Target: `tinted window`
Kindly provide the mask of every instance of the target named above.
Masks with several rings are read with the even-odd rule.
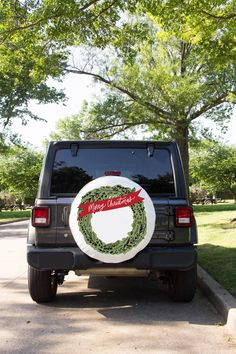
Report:
[[[175,195],[173,173],[169,151],[165,149],[156,149],[153,156],[149,157],[146,149],[118,148],[97,148],[95,149],[79,149],[77,156],[72,156],[70,149],[60,149],[56,153],[52,176],[51,194],[76,194],[85,184],[94,179],[105,175],[116,174],[131,179],[139,184],[150,194],[162,194]]]

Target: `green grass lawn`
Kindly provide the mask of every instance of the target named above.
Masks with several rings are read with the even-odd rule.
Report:
[[[199,241],[198,252],[198,260],[200,265],[205,269],[234,296],[236,296],[236,222],[232,223],[230,221],[236,217],[236,204],[232,203],[219,204],[215,205],[198,205],[194,206],[195,214],[197,220]]]
[[[30,217],[30,210],[22,210],[17,211],[1,211],[0,214],[0,224],[11,221],[17,221],[17,219],[28,218]]]

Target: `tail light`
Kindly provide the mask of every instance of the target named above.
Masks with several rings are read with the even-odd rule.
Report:
[[[189,227],[192,225],[193,219],[193,212],[191,207],[177,207],[175,210],[175,222],[176,226],[185,227]]]
[[[48,207],[34,207],[32,210],[32,225],[36,227],[44,227],[49,226],[50,222],[50,208]]]

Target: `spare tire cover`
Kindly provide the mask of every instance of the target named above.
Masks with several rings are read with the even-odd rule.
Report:
[[[69,220],[70,228],[74,238],[79,248],[87,255],[105,263],[116,263],[125,261],[133,257],[149,243],[154,231],[156,214],[153,204],[148,194],[141,186],[125,177],[111,176],[105,176],[96,179],[90,182],[82,188],[73,201]]]

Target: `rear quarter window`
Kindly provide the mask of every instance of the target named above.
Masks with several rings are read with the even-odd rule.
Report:
[[[76,156],[72,156],[71,150],[69,149],[60,149],[56,151],[51,180],[51,195],[74,195],[78,193],[81,188],[93,179],[110,174],[118,175],[129,178],[139,184],[151,195],[175,195],[173,171],[169,149],[159,148],[155,149],[153,156],[148,156],[147,150],[142,148],[92,148],[88,149],[84,148],[79,149]]]

